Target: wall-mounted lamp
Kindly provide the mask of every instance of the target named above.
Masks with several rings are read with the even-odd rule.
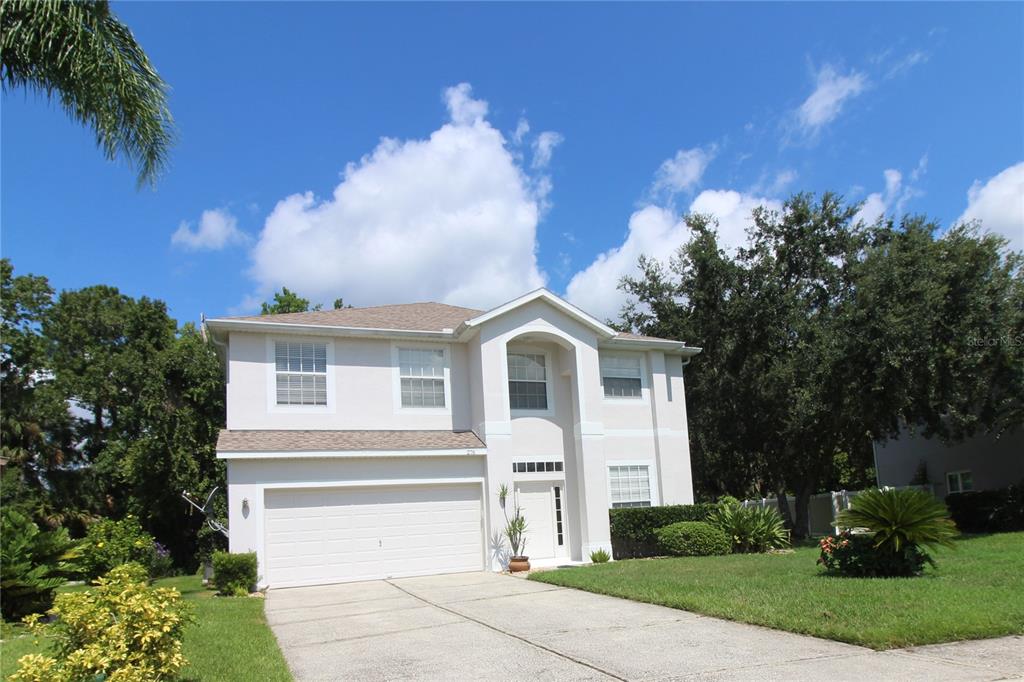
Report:
[[[242,508],[243,514],[248,514],[249,510],[249,502],[248,498],[243,498],[242,503]]]

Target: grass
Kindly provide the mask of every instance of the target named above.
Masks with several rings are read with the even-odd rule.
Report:
[[[962,538],[954,550],[939,550],[933,554],[939,566],[916,578],[846,578],[825,575],[816,564],[817,547],[797,547],[792,553],[628,560],[531,574],[532,580],[677,608],[712,616],[881,649],[1024,633],[1024,532]]]
[[[235,680],[288,681],[292,679],[277,643],[265,619],[262,599],[244,597],[228,598],[216,597],[213,592],[202,587],[199,576],[180,576],[156,581],[156,586],[177,588],[195,607],[196,622],[186,630],[183,642],[184,654],[190,664],[180,673],[184,681],[228,681]],[[5,679],[17,669],[17,659],[25,654],[45,651],[46,643],[28,635],[22,625],[4,623],[0,628],[0,677]],[[62,591],[75,591],[87,588],[70,585]]]

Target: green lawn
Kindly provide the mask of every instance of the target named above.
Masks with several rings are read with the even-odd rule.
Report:
[[[287,681],[292,679],[275,639],[265,620],[262,599],[245,597],[231,598],[218,597],[202,587],[198,576],[183,576],[158,580],[156,586],[177,588],[195,607],[196,622],[186,630],[183,646],[185,655],[190,663],[181,673],[185,681],[218,681],[245,680]],[[3,680],[16,670],[19,656],[45,649],[45,642],[38,643],[18,625],[4,624],[0,631],[3,641],[0,647],[0,670]]]
[[[802,547],[785,554],[626,560],[597,565],[535,573],[529,579],[771,627],[882,649],[958,640],[1024,634],[1024,533],[1010,533],[961,539],[954,550],[936,551],[937,569],[928,569],[923,577],[905,579],[849,578],[826,576],[816,564],[818,548]]]

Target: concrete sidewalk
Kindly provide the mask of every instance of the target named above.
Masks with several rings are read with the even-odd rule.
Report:
[[[267,617],[296,680],[798,680],[991,680],[1024,679],[1024,636],[879,652],[855,646],[697,615],[688,612],[532,582],[490,573],[461,574],[270,591],[266,601]]]

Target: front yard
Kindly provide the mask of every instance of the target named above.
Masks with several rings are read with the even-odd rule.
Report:
[[[155,581],[157,586],[177,588],[186,600],[194,604],[196,622],[186,630],[183,642],[184,653],[189,662],[181,676],[184,681],[233,680],[246,681],[250,680],[287,681],[292,679],[277,643],[265,620],[263,599],[244,597],[223,598],[202,587],[198,576],[182,576]],[[45,642],[38,642],[19,625],[4,624],[0,634],[3,640],[0,650],[0,673],[4,680],[17,669],[17,659],[23,655],[45,649]]]
[[[816,563],[817,547],[803,547],[786,554],[741,555],[627,560],[591,566],[533,573],[533,580],[682,609],[703,614],[882,649],[1024,633],[1024,533],[1009,533],[961,539],[954,550],[940,550],[934,554],[939,566],[918,578],[852,578],[824,576]]]

